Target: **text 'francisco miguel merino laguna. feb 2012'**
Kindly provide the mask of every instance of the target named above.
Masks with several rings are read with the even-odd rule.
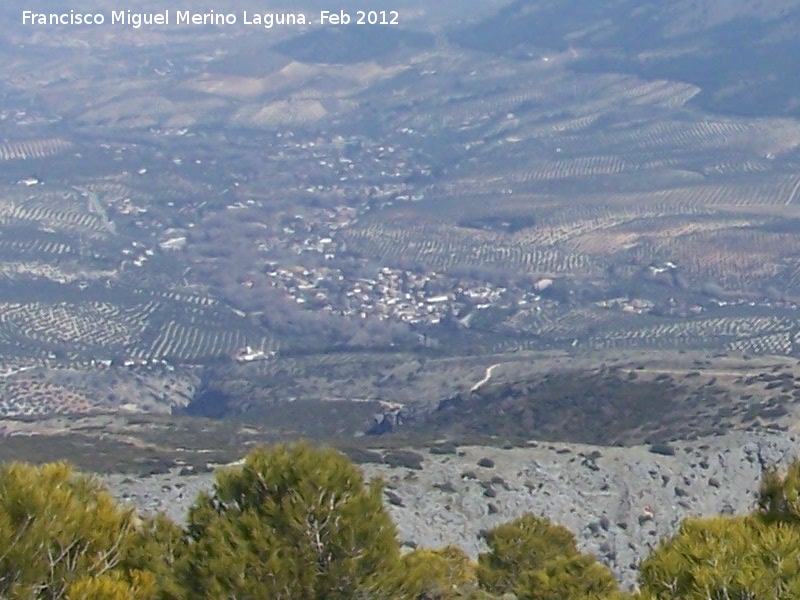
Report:
[[[229,26],[236,25],[259,26],[270,29],[276,26],[301,26],[315,22],[325,25],[399,25],[399,12],[392,10],[368,11],[356,11],[352,14],[344,11],[321,10],[318,14],[311,16],[301,12],[280,12],[258,13],[243,11],[239,14],[231,12],[219,12],[212,10],[200,13],[187,10],[166,10],[155,12],[135,12],[128,9],[111,11],[107,13],[70,10],[66,12],[40,13],[27,10],[21,12],[21,21],[23,25],[39,26],[121,25],[136,29],[146,26],[184,26],[189,25],[210,26]]]

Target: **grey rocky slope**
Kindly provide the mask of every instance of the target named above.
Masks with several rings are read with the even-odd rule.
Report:
[[[386,501],[405,545],[431,547],[455,543],[474,557],[484,549],[480,532],[528,511],[544,516],[573,530],[582,548],[595,554],[612,568],[626,586],[635,586],[637,565],[662,538],[672,535],[685,517],[747,512],[752,509],[763,469],[773,466],[782,466],[798,455],[797,437],[789,433],[733,432],[723,436],[673,444],[674,455],[653,453],[648,447],[613,448],[558,444],[540,444],[528,448],[504,449],[485,447],[461,447],[457,455],[425,454],[422,469],[391,468],[386,465],[367,464],[362,467],[368,477],[382,476],[387,484]],[[114,494],[146,511],[161,510],[181,521],[197,492],[212,486],[212,474],[174,473],[138,479],[115,475],[106,478]]]

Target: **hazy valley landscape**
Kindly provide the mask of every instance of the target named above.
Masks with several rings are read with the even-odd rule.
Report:
[[[256,445],[304,437],[340,448],[366,471],[387,479],[386,501],[408,546],[456,543],[473,557],[483,548],[478,532],[530,510],[564,524],[629,587],[637,564],[687,516],[749,511],[763,470],[795,458],[800,425],[800,99],[797,74],[799,1],[474,1],[446,7],[419,0],[401,1],[399,25],[288,25],[271,28],[195,26],[22,26],[20,1],[0,6],[4,76],[0,88],[0,460],[66,460],[103,476],[117,495],[147,510],[170,509],[178,519],[216,466],[235,462]],[[293,8],[315,18],[330,6],[311,0]],[[136,9],[153,12],[173,7],[147,0]],[[95,0],[92,11],[109,13],[113,3]],[[361,5],[344,0],[335,9],[355,13]],[[204,0],[191,6],[197,13],[217,8]],[[264,10],[244,0],[236,10]]]

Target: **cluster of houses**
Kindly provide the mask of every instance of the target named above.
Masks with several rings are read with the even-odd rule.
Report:
[[[372,275],[349,278],[336,268],[277,267],[267,273],[273,286],[278,288],[300,305],[311,309],[324,311],[344,317],[377,318],[383,320],[393,320],[414,325],[436,325],[451,317],[467,325],[469,313],[494,306],[499,307],[526,306],[549,303],[534,292],[533,287],[529,290],[513,289],[480,281],[454,278],[434,271],[418,272],[388,267],[379,267]]]

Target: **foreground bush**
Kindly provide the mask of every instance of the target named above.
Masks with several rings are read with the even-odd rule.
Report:
[[[477,570],[478,580],[482,588],[494,593],[513,593],[521,600],[560,600],[566,598],[578,600],[605,597],[617,591],[617,583],[609,569],[598,563],[594,557],[580,553],[577,548],[574,535],[564,527],[553,525],[548,521],[528,514],[492,530],[487,535],[488,552],[480,555]]]
[[[92,478],[74,473],[70,466],[64,463],[49,464],[39,467],[18,463],[13,463],[0,467],[0,598],[17,599],[148,598],[155,594],[161,551],[134,566],[129,560],[140,541],[138,530],[141,525],[134,511],[119,507],[112,496]]]
[[[478,590],[474,564],[461,549],[449,546],[438,550],[417,549],[407,553],[394,571],[385,574],[375,589],[375,595],[398,600],[452,600],[472,597]]]
[[[643,597],[663,600],[720,600],[735,599],[740,600],[759,599],[787,600],[800,598],[800,529],[783,523],[767,525],[756,516],[686,520],[675,537],[664,543],[640,566]]]
[[[180,580],[191,598],[221,598],[287,600],[350,600],[364,595],[376,585],[375,580],[380,574],[399,568],[400,556],[395,526],[382,505],[382,486],[377,482],[365,487],[361,473],[351,462],[335,450],[319,450],[303,444],[256,450],[247,457],[243,466],[219,471],[212,493],[202,493],[190,511],[186,554],[179,566]]]

